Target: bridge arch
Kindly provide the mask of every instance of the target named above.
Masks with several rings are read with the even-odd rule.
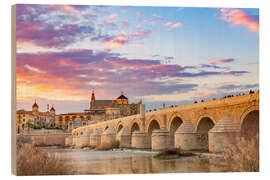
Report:
[[[103,132],[109,128],[108,124],[104,129]]]
[[[153,121],[152,119],[147,127],[147,131],[149,135],[151,135],[153,131],[153,130],[160,129],[161,125],[160,127],[160,122],[157,121],[159,120],[153,119]]]
[[[152,117],[146,119],[146,122],[145,127],[146,127],[145,131],[148,132],[149,127],[153,120],[157,121],[157,122],[160,128],[161,126],[161,120],[158,116],[154,115],[150,116]]]
[[[116,131],[117,129],[117,133],[119,133],[123,127],[123,126],[124,125],[120,124],[118,125]]]
[[[133,119],[129,125],[129,129],[128,127],[130,133],[132,134],[134,131],[139,131],[143,129],[141,129],[142,125],[141,127],[141,121],[137,119]]]
[[[174,135],[177,129],[182,125],[183,121],[183,115],[182,115],[179,113],[175,113],[173,114],[172,114],[167,123],[168,130],[170,134],[170,144],[173,148],[174,147],[175,141],[175,137]]]
[[[197,133],[199,125],[204,118],[207,118],[211,120],[213,124],[216,124],[216,122],[215,118],[211,115],[207,113],[203,113],[205,114],[200,115],[197,119],[196,123],[193,123],[197,125],[196,126],[195,128],[197,129],[195,129]]]
[[[140,131],[140,128],[137,122],[134,122],[131,128],[131,133],[133,133],[135,131]]]
[[[255,136],[259,133],[259,106],[254,105],[247,108],[242,114],[240,118],[240,128],[241,136],[247,138],[251,138]]]
[[[152,142],[152,132],[155,130],[160,129],[161,125],[159,121],[155,119],[151,119],[153,120],[149,121],[148,126],[146,126],[147,128],[146,127],[147,132],[146,132],[148,135],[148,141],[150,145],[151,148],[152,144],[151,146]]]
[[[178,126],[180,126],[184,119],[183,117],[184,117],[181,113],[177,112],[173,113],[170,117],[167,122],[167,127],[169,132],[171,128],[172,130],[172,127],[170,126],[175,125],[173,124],[177,121],[181,124]]]
[[[213,128],[215,124],[215,122],[213,118],[208,116],[201,116],[198,121],[196,128],[196,132],[197,132],[199,136],[198,135],[199,139],[198,142],[200,145],[201,149],[205,149],[207,150],[209,149],[208,134],[209,130]]]

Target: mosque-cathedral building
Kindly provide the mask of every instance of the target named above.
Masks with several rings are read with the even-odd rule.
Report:
[[[109,100],[96,100],[94,91],[92,91],[90,103],[90,108],[81,112],[70,113],[60,114],[56,115],[54,107],[49,110],[49,104],[47,107],[47,112],[39,112],[37,103],[35,102],[32,107],[32,111],[18,110],[17,113],[17,128],[19,128],[23,131],[28,127],[27,124],[32,124],[41,126],[45,128],[48,127],[57,127],[66,131],[70,132],[74,129],[81,126],[85,126],[91,124],[99,122],[118,118],[138,114],[139,112],[139,106],[141,103],[141,101],[135,105],[135,103],[129,104],[128,98],[122,92],[120,96],[115,99]]]

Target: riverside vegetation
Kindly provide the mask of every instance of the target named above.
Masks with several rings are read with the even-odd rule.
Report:
[[[224,151],[223,156],[225,161],[224,161],[228,168],[228,171],[247,172],[258,172],[259,170],[259,138],[258,133],[255,137],[251,138],[246,138],[242,137],[237,143],[229,145],[229,147]]]
[[[72,168],[68,164],[67,160],[61,159],[39,148],[34,146],[29,139],[19,139],[21,138],[17,139],[16,147],[17,175],[21,176],[36,175],[59,175],[70,174],[70,168]]]

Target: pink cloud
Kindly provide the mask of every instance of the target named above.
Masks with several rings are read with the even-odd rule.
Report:
[[[150,25],[154,25],[152,26],[156,25],[157,22],[153,20],[154,21],[149,22],[152,24]]]
[[[151,16],[158,18],[162,18],[160,15],[154,14]]]
[[[140,47],[144,45],[143,43],[134,43],[135,46]]]
[[[216,59],[211,61],[211,64],[221,63],[225,63],[232,62],[236,59],[230,58],[224,58],[222,59]]]
[[[105,98],[110,98],[117,95],[122,91],[127,92],[132,96],[142,95],[170,93],[174,92],[176,89],[185,92],[191,90],[198,85],[194,84],[168,84],[160,81],[150,81],[156,79],[172,77],[182,78],[183,77],[196,78],[204,76],[212,76],[225,75],[238,76],[242,74],[248,73],[247,71],[213,72],[202,71],[198,73],[186,72],[184,68],[177,64],[161,64],[159,60],[147,59],[130,59],[122,57],[120,54],[103,51],[98,52],[91,50],[77,49],[73,50],[59,52],[28,53],[17,53],[17,60],[16,69],[17,83],[22,87],[33,87],[37,88],[41,91],[49,92],[55,90],[63,93],[63,98],[71,96],[83,97],[85,99],[89,99],[89,89],[94,89],[97,94],[103,93]]]
[[[110,53],[111,51],[112,50],[108,48],[104,50],[106,51],[104,52]]]
[[[242,25],[247,27],[249,31],[254,32],[259,32],[259,20],[255,17],[257,16],[249,15],[245,10],[235,9],[230,9],[222,8],[221,10],[220,8],[221,15],[221,19],[227,22],[229,22],[233,24],[234,25]]]
[[[116,19],[118,15],[114,13],[110,15],[109,18],[112,19]]]
[[[114,13],[109,16],[109,20],[105,20],[105,22],[106,24],[110,24],[118,22],[118,18],[117,20],[118,15]]]
[[[78,12],[80,11],[72,6],[68,5],[50,5],[51,8],[56,9],[63,12],[74,13]]]
[[[167,23],[163,25],[168,26],[172,25],[172,22],[167,22]]]
[[[146,36],[155,34],[156,31],[154,30],[139,30],[136,32],[135,33],[133,36],[141,37],[145,37]]]
[[[122,46],[132,41],[134,41],[142,39],[150,36],[156,33],[156,31],[154,30],[147,30],[139,29],[139,30],[132,34],[128,35],[122,30],[121,30],[119,35],[111,37],[105,38],[104,44],[114,46]],[[137,44],[135,43],[136,46],[140,46],[143,44],[137,43]]]

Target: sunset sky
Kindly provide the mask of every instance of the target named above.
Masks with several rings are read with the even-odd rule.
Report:
[[[192,8],[172,7],[135,7],[113,6],[82,6],[60,5],[16,5],[16,12],[17,68],[17,109],[22,109],[30,110],[35,98],[42,112],[46,110],[46,104],[54,105],[56,113],[79,112],[89,108],[89,102],[92,90],[96,91],[96,99],[114,99],[120,95],[122,90],[129,99],[129,102],[137,102],[141,99],[147,105],[147,109],[160,108],[162,103],[178,105],[190,103],[196,100],[218,98],[225,95],[246,92],[250,89],[257,90],[259,86],[259,9]]]

